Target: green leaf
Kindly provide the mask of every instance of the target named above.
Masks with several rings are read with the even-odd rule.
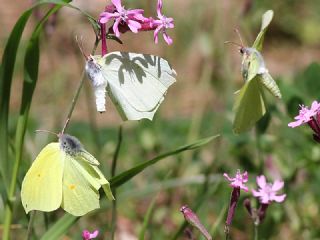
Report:
[[[15,25],[10,35],[4,51],[0,73],[0,122],[1,126],[0,131],[0,150],[2,154],[0,157],[1,167],[1,173],[6,187],[7,197],[8,200],[5,207],[5,217],[3,227],[3,239],[9,239],[10,227],[13,216],[13,209],[16,192],[17,178],[21,161],[24,138],[27,124],[29,111],[31,104],[33,93],[37,82],[39,61],[39,40],[41,31],[44,23],[49,17],[53,13],[63,6],[67,6],[77,10],[83,13],[81,10],[68,4],[71,0],[50,0],[46,1],[41,1],[37,3],[32,7],[23,13]],[[16,149],[16,154],[9,187],[7,171],[8,173],[8,128],[9,112],[10,92],[15,61],[22,33],[29,18],[34,8],[45,3],[57,4],[58,5],[49,10],[45,17],[40,21],[33,32],[31,37],[28,43],[24,61],[24,77],[22,97],[19,117],[17,126],[15,143]],[[90,15],[84,14],[88,17]]]
[[[265,12],[262,17],[262,22],[260,31],[252,47],[258,50],[259,51],[263,50],[262,49],[264,38],[264,36],[269,25],[272,20],[274,14],[272,10],[269,10]]]
[[[64,233],[68,231],[68,230],[79,218],[72,215],[66,213],[66,214],[55,223],[41,238],[41,240],[53,240],[60,239],[64,234]]]
[[[154,207],[155,207],[156,200],[158,196],[158,195],[159,194],[155,195],[151,202],[149,206],[146,214],[144,218],[143,225],[140,231],[139,236],[139,240],[143,240],[147,238],[145,238],[145,233],[148,227],[148,225],[150,221]]]
[[[7,189],[8,187],[8,146],[9,139],[8,132],[9,106],[11,86],[16,57],[18,47],[20,42],[21,36],[27,21],[32,12],[33,11],[27,11],[21,16],[15,25],[9,37],[6,45],[4,51],[2,58],[2,62],[0,74],[0,127],[0,153],[1,151],[0,160],[0,167],[1,173],[4,183]]]
[[[128,181],[146,168],[169,156],[175,155],[179,153],[184,151],[196,149],[210,142],[214,139],[220,135],[216,135],[207,138],[201,139],[191,144],[177,148],[178,149],[163,154],[156,157],[148,161],[146,161],[110,179],[110,182],[111,188],[116,188],[120,186]]]

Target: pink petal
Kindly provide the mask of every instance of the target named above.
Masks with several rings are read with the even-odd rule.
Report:
[[[141,24],[136,21],[132,20],[128,20],[128,26],[132,32],[136,33],[139,31],[137,30],[141,28]]]
[[[163,6],[162,1],[163,0],[158,0],[157,5],[157,14],[158,16],[162,16],[161,9],[162,11],[162,4]]]
[[[316,102],[318,101],[313,101],[311,107],[312,108],[310,110],[314,111],[318,111],[320,107],[320,103]]]
[[[96,238],[98,236],[99,232],[100,231],[96,230],[94,232],[90,234],[90,238]]]
[[[240,188],[244,190],[246,192],[248,192],[249,188],[248,190],[248,187],[244,186],[246,185],[241,184]]]
[[[299,126],[303,124],[305,122],[302,120],[297,120],[299,121],[291,122],[287,125],[292,128],[298,127]]]
[[[276,192],[277,191],[283,188],[284,184],[284,182],[279,180],[277,180],[273,183],[272,188],[272,190]]]
[[[119,37],[120,37],[120,33],[118,27],[119,24],[121,20],[120,18],[117,18],[113,26],[113,30],[116,36]]]
[[[112,0],[113,5],[117,8],[118,12],[120,10],[122,10],[121,0]]]
[[[256,197],[260,197],[261,196],[260,192],[253,189],[252,192],[253,196]]]
[[[284,195],[274,196],[272,200],[277,201],[275,202],[279,202],[279,203],[284,201],[286,197],[286,194],[282,194]]]
[[[264,195],[260,197],[261,203],[266,204],[268,204],[270,201],[269,197],[265,195]]]
[[[158,42],[158,34],[162,27],[160,26],[159,26],[155,29],[154,34],[154,40],[157,45]]]
[[[111,19],[115,17],[115,14],[113,13],[104,12],[100,14],[100,17],[99,22],[103,24],[107,22]]]
[[[227,173],[224,173],[223,176],[227,179],[225,180],[232,181],[234,180],[234,178],[230,178]]]
[[[257,176],[256,180],[259,187],[263,189],[266,185],[266,179],[264,175],[260,175],[262,176]]]
[[[137,15],[136,17],[140,17],[138,15],[142,15],[143,17],[144,10],[142,9],[133,9],[131,10],[127,10],[127,15]]]
[[[163,32],[163,36],[165,41],[166,41],[168,45],[171,45],[173,42],[172,38],[168,35],[167,34],[166,32]]]
[[[243,179],[242,180],[243,182],[247,182],[248,180],[248,175],[247,171],[245,171],[242,176]]]

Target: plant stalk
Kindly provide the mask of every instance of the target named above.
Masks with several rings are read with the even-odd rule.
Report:
[[[122,141],[122,127],[120,124],[118,132],[118,140],[115,152],[113,157],[111,171],[111,177],[114,177],[116,173],[116,170],[117,162],[119,154]],[[111,229],[111,239],[113,240],[115,236],[117,219],[117,203],[116,190],[117,189],[113,188],[113,194],[115,198],[115,199],[112,203],[112,210]]]

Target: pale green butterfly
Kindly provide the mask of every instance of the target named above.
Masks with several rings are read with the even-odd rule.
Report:
[[[99,163],[95,157],[85,150],[78,139],[67,134],[58,134],[59,138],[59,142],[50,143],[43,148],[26,174],[22,183],[21,195],[22,205],[27,213],[32,210],[38,210],[48,212],[53,211],[61,206],[65,211],[75,216],[81,216],[95,209],[99,208],[99,189],[102,187],[106,195],[110,200],[114,199],[110,187],[109,183],[98,167]]]
[[[96,98],[97,111],[101,112],[105,112],[105,94],[107,89],[108,94],[117,108],[123,120],[139,120],[145,118],[152,120],[154,115],[165,96],[168,89],[176,80],[176,73],[165,59],[152,55],[127,52],[111,52],[102,57],[98,55],[87,57],[86,67],[85,68],[88,76],[92,83]]]
[[[232,43],[240,46],[240,52],[242,55],[242,61],[241,72],[245,83],[241,89],[236,92],[236,100],[234,105],[235,117],[233,124],[233,131],[238,134],[246,131],[252,128],[257,121],[266,113],[266,109],[263,92],[263,88],[265,88],[273,95],[278,98],[281,98],[280,90],[274,80],[269,73],[267,68],[266,68],[264,60],[260,52],[261,51],[265,33],[273,17],[273,10],[269,10],[262,16],[262,22],[261,29],[252,47],[243,47],[245,46],[232,42],[225,42],[228,43]],[[240,36],[241,44],[242,42],[241,38]]]

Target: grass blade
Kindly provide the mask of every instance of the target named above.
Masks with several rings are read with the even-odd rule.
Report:
[[[184,151],[196,149],[210,142],[214,139],[220,135],[216,135],[207,138],[201,139],[191,144],[183,146],[175,150],[165,153],[154,158],[148,161],[146,161],[110,179],[110,184],[112,188],[116,188],[120,186],[125,183],[148,167],[169,156],[175,155],[179,153]]]
[[[41,240],[52,240],[61,239],[61,237],[79,218],[72,215],[66,213],[66,214],[55,223],[41,238]]]

